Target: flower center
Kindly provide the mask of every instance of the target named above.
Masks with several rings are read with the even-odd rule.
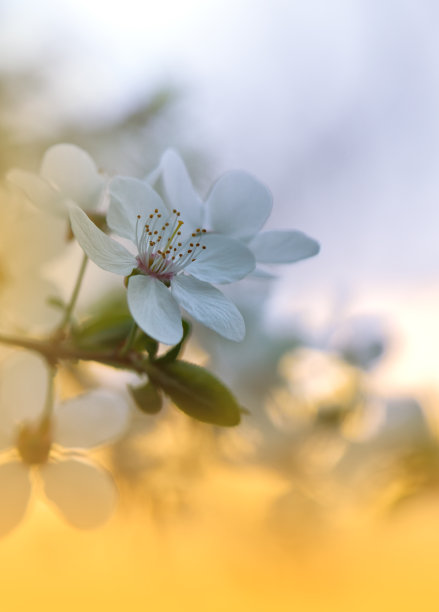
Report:
[[[46,419],[37,423],[23,423],[19,428],[16,440],[16,447],[23,462],[29,465],[43,464],[47,461],[51,448],[52,443],[51,434],[51,423]]]
[[[180,213],[175,208],[172,213],[163,215],[157,208],[151,213],[145,223],[141,224],[141,216],[137,215],[136,230],[136,240],[139,253],[137,259],[139,272],[155,277],[166,284],[187,266],[196,260],[201,251],[207,248],[202,243],[203,234],[207,233],[205,229],[197,228],[189,238],[183,239],[181,229],[184,223],[180,218]]]

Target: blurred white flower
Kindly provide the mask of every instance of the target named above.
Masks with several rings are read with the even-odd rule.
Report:
[[[293,263],[315,255],[320,251],[319,243],[299,230],[260,231],[270,215],[272,208],[272,196],[268,189],[252,175],[243,171],[229,171],[219,178],[212,187],[204,204],[195,191],[184,163],[176,151],[169,149],[162,156],[159,166],[145,180],[159,191],[170,208],[177,208],[193,226],[203,227],[216,234],[225,235],[245,243],[253,253],[257,263],[267,264]]]
[[[235,305],[210,283],[228,283],[241,279],[254,269],[255,263],[254,257],[244,244],[224,236],[208,235],[199,227],[186,229],[184,218],[177,209],[169,211],[155,191],[143,182],[136,179],[119,177],[111,181],[109,189],[112,198],[107,218],[108,225],[119,236],[130,240],[136,246],[136,254],[132,253],[100,231],[78,207],[71,207],[70,218],[74,235],[89,258],[105,270],[125,276],[130,276],[128,283],[128,303],[132,316],[140,327],[152,337],[166,344],[176,344],[182,337],[180,306],[195,319],[228,339],[239,341],[245,336],[245,325],[242,317]]]
[[[8,192],[0,186],[0,328],[8,332],[33,328],[46,329],[56,324],[58,312],[48,303],[48,298],[59,295],[57,287],[43,276],[43,267],[64,249],[64,228],[58,219],[48,218],[32,208],[23,198]]]
[[[22,190],[30,200],[40,209],[50,214],[67,219],[68,215],[68,203],[73,202],[88,212],[95,212],[104,195],[106,183],[106,179],[98,170],[95,163],[88,153],[73,144],[62,143],[50,147],[43,156],[39,174],[17,169],[10,170],[7,175],[7,179]]]
[[[48,373],[46,363],[36,355],[30,353],[16,352],[7,358],[0,368],[0,456],[3,460],[0,466],[0,494],[2,501],[0,512],[0,535],[6,534],[18,525],[25,514],[31,496],[32,482],[39,479],[47,498],[73,526],[84,529],[94,528],[105,522],[111,514],[116,500],[116,490],[110,474],[87,460],[85,451],[110,442],[121,436],[127,427],[129,414],[128,403],[116,393],[93,391],[58,404],[51,419],[43,417],[48,388]]]

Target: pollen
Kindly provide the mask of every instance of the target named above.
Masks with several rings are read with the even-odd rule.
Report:
[[[185,238],[182,231],[185,222],[180,219],[181,215],[175,208],[172,213],[163,214],[156,208],[153,213],[148,214],[148,222],[144,225],[138,224],[142,215],[137,215],[136,232],[136,242],[138,249],[138,271],[158,279],[168,284],[173,277],[183,271],[185,267],[195,261],[199,253],[206,248],[200,239],[201,229],[197,227],[196,233]],[[194,241],[192,237],[198,237],[198,242]]]

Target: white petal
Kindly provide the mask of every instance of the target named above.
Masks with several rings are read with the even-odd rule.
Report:
[[[255,235],[262,227],[271,213],[272,205],[272,196],[268,189],[251,175],[242,171],[231,171],[221,176],[213,186],[206,203],[207,209],[207,217],[210,229],[215,232],[226,234],[239,239],[248,239]]]
[[[245,335],[245,325],[243,317],[235,305],[218,290],[208,283],[202,282],[189,275],[178,275],[171,282],[171,287],[174,297],[185,310],[198,321],[230,340],[241,341]]]
[[[134,178],[124,177],[115,177],[109,184],[109,192],[111,199],[107,219],[108,226],[117,234],[130,239],[135,242],[136,228],[137,223],[144,225],[150,213],[157,209],[164,216],[169,214],[169,212],[158,194],[154,191],[152,187],[144,182]]]
[[[130,274],[137,265],[135,257],[124,247],[109,237],[99,229],[79,207],[70,205],[69,208],[72,230],[78,242],[88,257],[104,270],[125,276]]]
[[[217,234],[206,234],[202,239],[202,244],[206,246],[206,249],[199,252],[196,257],[196,261],[187,266],[186,270],[198,279],[212,283],[230,283],[241,279],[248,275],[255,267],[255,259],[253,253],[242,243],[232,238]]]
[[[4,434],[12,436],[17,425],[24,421],[36,421],[42,413],[45,404],[48,387],[49,372],[45,362],[38,354],[24,351],[17,351],[5,359],[0,368],[0,429]]]
[[[249,275],[249,278],[269,280],[277,279],[277,275],[273,274],[272,272],[259,267],[256,267],[254,271]]]
[[[85,209],[95,208],[98,203],[104,180],[99,173],[95,163],[88,153],[73,144],[62,143],[51,147],[46,152],[43,158],[40,171],[42,177],[57,188],[64,197],[72,200]]]
[[[0,536],[3,536],[15,528],[22,520],[26,511],[31,493],[31,485],[29,471],[21,462],[11,462],[0,466],[0,497],[1,501],[0,508]]]
[[[68,212],[65,198],[57,190],[52,187],[44,180],[36,174],[18,169],[11,169],[7,175],[6,179],[22,190],[30,201],[38,208],[44,212],[64,218],[68,218]]]
[[[151,277],[142,275],[137,275],[130,278],[127,291],[128,305],[132,316],[143,331],[160,342],[171,345],[178,343],[182,336],[182,329],[181,316],[177,302],[173,298],[169,289],[161,282]]]
[[[58,509],[69,523],[80,529],[93,529],[105,523],[112,514],[117,498],[117,494],[114,483],[109,475],[101,469],[84,462],[76,460],[69,460],[56,463],[43,465],[39,470],[43,481],[46,496]]]
[[[162,170],[162,177],[164,195],[171,210],[175,208],[181,213],[182,220],[192,228],[203,227],[201,226],[203,215],[203,205],[200,198],[193,188],[192,182],[183,161],[177,152],[173,149],[169,149],[163,154],[160,165]]]
[[[103,390],[95,390],[66,401],[59,405],[56,411],[54,433],[54,441],[62,446],[70,448],[89,448],[108,443],[121,436],[127,427],[129,419],[129,407],[122,395]]]
[[[270,231],[261,233],[254,237],[248,245],[255,255],[257,262],[264,263],[292,263],[316,255],[320,249],[319,243],[302,232],[294,230],[288,230]]]

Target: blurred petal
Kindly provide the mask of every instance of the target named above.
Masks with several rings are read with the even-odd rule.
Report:
[[[49,373],[45,362],[38,354],[24,351],[18,351],[6,359],[1,365],[0,370],[0,429],[4,434],[12,436],[16,425],[24,421],[34,421],[38,419],[44,408],[48,386],[48,379]]]
[[[128,425],[129,415],[129,405],[122,395],[103,390],[95,390],[63,402],[56,410],[54,433],[54,442],[66,447],[75,448],[89,448],[108,443],[122,435]]]
[[[210,229],[215,232],[226,234],[238,239],[248,239],[255,235],[262,227],[271,213],[272,205],[272,196],[268,189],[250,174],[242,171],[230,171],[219,178],[213,186],[206,203],[207,209],[207,217]]]
[[[69,208],[72,230],[78,242],[88,257],[104,270],[126,276],[130,274],[137,265],[135,257],[124,247],[109,237],[99,229],[79,207],[70,205]]]
[[[255,260],[254,256],[247,246],[233,239],[226,236],[215,234],[206,234],[202,239],[202,244],[206,246],[206,249],[201,251],[196,257],[196,261],[187,266],[186,270],[191,274],[200,280],[212,283],[230,283],[241,279],[250,273],[255,267]]]
[[[255,255],[257,262],[264,263],[292,263],[316,255],[320,249],[319,243],[302,232],[295,230],[288,230],[270,231],[261,233],[254,237],[248,245]]]
[[[169,289],[161,282],[149,276],[139,275],[130,278],[128,286],[128,306],[133,317],[143,331],[160,342],[171,345],[178,343],[182,336],[182,327],[180,310]]]
[[[228,339],[237,341],[241,341],[245,335],[245,325],[243,317],[235,305],[218,290],[208,283],[202,282],[191,276],[179,275],[174,278],[171,283],[172,293],[180,305],[185,310],[198,321]]]
[[[0,294],[0,307],[2,314],[0,321],[0,329],[10,332],[12,329],[22,331],[34,330],[41,332],[53,330],[61,318],[62,312],[54,307],[48,302],[48,297],[56,297],[60,294],[57,286],[53,283],[40,278],[36,274],[30,278],[28,276],[18,277],[13,284],[7,285]]]
[[[167,216],[169,212],[158,194],[149,185],[144,182],[134,178],[124,177],[119,177],[113,178],[109,184],[109,191],[111,199],[110,205],[107,217],[107,222],[112,231],[120,236],[127,238],[135,242],[136,234],[136,227],[139,222],[143,226],[147,220],[149,214],[157,209],[163,216]]]
[[[20,169],[11,169],[6,176],[7,180],[20,188],[31,202],[41,210],[47,213],[58,216],[67,219],[68,213],[63,196],[38,175],[30,172],[24,171]]]
[[[163,191],[168,204],[171,210],[175,208],[179,211],[184,222],[188,224],[193,228],[201,227],[203,215],[203,205],[199,197],[195,191],[185,165],[178,153],[174,149],[169,149],[163,154],[160,165],[162,170]]]
[[[43,158],[40,172],[42,177],[57,188],[66,199],[70,199],[86,209],[94,208],[99,202],[99,198],[104,181],[97,168],[95,163],[88,153],[73,144],[62,143],[51,147],[46,152]]]
[[[109,474],[98,468],[82,461],[70,460],[52,464],[48,463],[42,466],[40,472],[43,482],[46,496],[58,509],[67,521],[74,526],[81,529],[93,529],[105,523],[112,514],[117,498],[116,488]]]
[[[31,486],[29,470],[20,462],[12,462],[0,466],[0,496],[1,500],[0,509],[0,537],[5,535],[16,527],[22,520],[25,514],[31,494]]]

